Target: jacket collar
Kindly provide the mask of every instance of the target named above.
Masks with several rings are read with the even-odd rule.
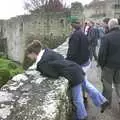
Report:
[[[120,27],[117,26],[117,27],[110,29],[109,32],[116,31],[116,30],[120,30]]]
[[[36,64],[37,66],[37,64],[41,59],[45,51],[44,49],[40,51],[37,57]]]

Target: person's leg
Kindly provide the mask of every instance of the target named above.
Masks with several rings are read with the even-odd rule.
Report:
[[[114,73],[115,72],[111,69],[104,67],[102,71],[102,77],[103,91],[103,96],[105,96],[108,100],[111,106],[112,100],[112,84]]]
[[[90,59],[92,62],[93,54],[93,48],[91,44],[89,48],[90,52]]]
[[[105,103],[106,101],[107,103],[107,99],[94,87],[88,80],[84,80],[82,84],[82,85],[86,90],[88,93],[88,94],[92,99],[93,103],[97,106],[101,107],[101,105]]]
[[[96,50],[96,46],[93,46],[93,55],[95,60],[97,61],[97,55]]]
[[[83,95],[85,107],[87,108],[88,104],[87,94],[85,89],[82,87],[83,91]],[[86,66],[82,66],[82,68],[85,73],[85,79],[87,79],[87,72],[91,65],[91,63],[89,59],[89,64]]]
[[[82,86],[81,84],[80,84],[76,86],[71,88],[72,92],[71,90],[72,94],[72,101],[75,108],[75,109],[74,118],[75,116],[74,120],[79,120],[83,119],[87,117],[87,113],[84,105],[83,99]]]
[[[114,84],[116,92],[118,98],[118,102],[120,105],[120,84]]]
[[[116,70],[118,71],[115,71],[115,75],[113,80],[116,92],[118,98],[118,102],[120,105],[120,70]]]

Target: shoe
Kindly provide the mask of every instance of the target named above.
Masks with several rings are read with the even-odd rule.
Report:
[[[86,118],[82,119],[79,120],[89,120]]]
[[[120,112],[120,102],[118,103],[119,109]]]
[[[86,118],[82,119],[79,120],[89,120]]]
[[[107,101],[101,105],[101,113],[103,113],[109,106],[110,105],[108,101]]]

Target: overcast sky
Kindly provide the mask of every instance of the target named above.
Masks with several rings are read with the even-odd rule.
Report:
[[[23,1],[25,0],[0,0],[0,19],[7,19],[14,16],[24,14],[25,13],[23,7]],[[83,4],[86,4],[92,1],[93,0],[64,0],[62,1],[67,1],[67,3],[69,6],[71,2],[79,1],[80,2]]]

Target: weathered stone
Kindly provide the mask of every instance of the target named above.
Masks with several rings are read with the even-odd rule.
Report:
[[[34,39],[39,39],[43,42],[42,43],[52,48],[59,45],[64,42],[69,32],[69,25],[67,21],[67,15],[65,12],[61,12],[47,13],[41,11],[38,13],[36,13],[28,15],[24,15],[12,18],[8,20],[0,20],[0,28],[2,32],[2,34],[0,37],[0,43],[6,42],[5,43],[5,44],[0,45],[1,46],[7,49],[5,50],[1,50],[0,48],[0,52],[6,52],[6,53],[11,60],[17,61],[21,63],[23,62],[25,48],[28,43]],[[61,23],[61,20],[63,20],[63,23]]]
[[[70,107],[70,103],[69,98],[67,94],[68,81],[65,78],[61,77],[58,79],[50,79],[46,77],[41,76],[40,73],[34,70],[26,70],[25,73],[14,76],[6,85],[1,88],[0,95],[0,120],[67,120],[67,115],[68,117]],[[65,56],[66,47],[64,46],[67,46],[67,42],[64,43],[64,44],[57,49],[56,50],[63,54]]]

